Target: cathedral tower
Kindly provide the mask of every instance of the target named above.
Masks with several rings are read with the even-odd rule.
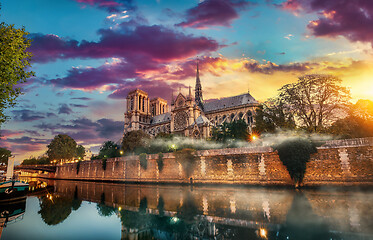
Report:
[[[196,77],[195,94],[195,100],[197,107],[198,105],[203,112],[203,102],[202,89],[201,82],[199,76],[199,69],[198,60],[197,63],[197,68]]]

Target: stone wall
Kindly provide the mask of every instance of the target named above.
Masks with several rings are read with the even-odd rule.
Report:
[[[58,167],[54,178],[61,179],[107,181],[155,183],[189,183],[192,177],[193,183],[228,184],[269,185],[292,185],[292,181],[285,167],[280,160],[277,153],[272,151],[271,147],[258,147],[252,148],[220,149],[197,151],[197,161],[191,176],[186,176],[181,164],[176,161],[173,153],[164,154],[163,160],[164,164],[162,171],[159,170],[157,164],[158,154],[147,155],[147,169],[141,168],[138,155],[111,159],[106,159],[106,168],[103,160],[96,160],[81,162],[77,171],[78,163],[66,164]],[[344,139],[338,147],[338,142],[332,141],[318,148],[318,152],[312,155],[308,163],[304,181],[304,186],[321,185],[349,185],[356,184],[373,185],[373,141],[364,139],[351,142],[347,145]]]

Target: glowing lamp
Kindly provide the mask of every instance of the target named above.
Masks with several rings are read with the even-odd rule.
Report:
[[[260,228],[259,231],[259,236],[262,238],[267,238],[267,230],[264,228]]]

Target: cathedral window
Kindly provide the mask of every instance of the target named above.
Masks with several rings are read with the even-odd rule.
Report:
[[[186,128],[187,127],[187,123],[188,115],[185,111],[180,111],[182,112],[178,112],[175,114],[174,123],[174,129],[177,130],[182,130]]]
[[[253,122],[253,118],[252,113],[253,112],[249,111],[247,113],[248,124],[251,125]]]
[[[239,119],[242,119],[243,115],[243,113],[241,111],[239,114]]]
[[[143,97],[142,102],[142,110],[145,111],[145,100],[144,102],[145,98],[146,97]]]
[[[134,99],[135,98],[131,97],[130,104],[130,109],[133,110],[134,106]]]
[[[233,112],[230,117],[230,118],[232,122],[235,116]]]

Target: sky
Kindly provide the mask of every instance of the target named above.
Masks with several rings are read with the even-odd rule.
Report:
[[[33,54],[31,69],[36,75],[21,86],[24,93],[19,99],[15,107],[5,111],[12,118],[1,126],[0,146],[10,149],[14,155],[17,163],[31,156],[37,157],[44,153],[53,137],[58,134],[67,134],[86,147],[96,153],[103,142],[109,140],[119,142],[123,134],[125,99],[129,91],[139,88],[149,93],[150,97],[162,97],[169,101],[173,92],[187,93],[189,85],[194,88],[197,58],[199,62],[204,99],[216,99],[241,94],[249,91],[259,102],[275,96],[281,85],[296,82],[299,75],[319,73],[335,75],[342,79],[342,85],[349,88],[354,102],[360,99],[373,99],[373,0],[363,0],[191,0],[185,1],[163,0],[14,0],[1,2],[0,21],[14,25],[18,28],[24,27],[32,41],[29,51]]]

